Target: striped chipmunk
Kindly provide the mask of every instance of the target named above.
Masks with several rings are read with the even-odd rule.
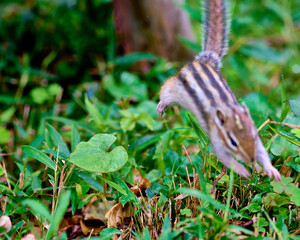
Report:
[[[160,92],[160,100],[157,106],[157,112],[161,116],[168,106],[176,104],[180,105],[194,114],[210,138],[214,151],[218,157],[227,168],[233,167],[234,171],[243,177],[247,178],[251,177],[249,171],[240,163],[236,159],[242,160],[247,163],[255,163],[256,158],[270,178],[274,177],[277,182],[281,179],[281,175],[272,165],[269,157],[258,135],[257,130],[250,115],[249,111],[245,104],[240,105],[219,71],[221,64],[221,60],[227,51],[229,26],[225,0],[206,0],[204,8],[204,33],[202,51],[195,59],[192,63],[186,65],[174,76],[169,78],[162,86]]]

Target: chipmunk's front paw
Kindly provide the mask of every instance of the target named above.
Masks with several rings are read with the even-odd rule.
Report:
[[[234,170],[241,176],[247,179],[249,179],[251,175],[250,175],[249,171],[244,167],[242,166],[237,169]]]
[[[269,169],[265,169],[266,172],[270,178],[271,179],[274,175],[274,180],[276,181],[280,181],[281,179],[281,175],[275,167],[271,166],[269,167],[267,168]]]
[[[163,103],[161,100],[158,104],[156,109],[159,115],[162,116],[164,112],[167,108],[168,107],[164,104]]]

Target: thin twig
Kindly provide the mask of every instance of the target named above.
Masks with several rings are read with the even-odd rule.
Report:
[[[223,165],[223,170],[222,171],[216,179],[211,190],[211,193],[212,195],[215,191],[217,184],[219,181],[225,174],[227,170],[228,169],[224,166]]]
[[[259,132],[263,127],[269,123],[280,125],[289,126],[287,127],[293,128],[300,129],[300,126],[298,125],[286,123],[283,123],[274,121],[270,121],[270,119],[267,119],[258,129],[257,131]]]

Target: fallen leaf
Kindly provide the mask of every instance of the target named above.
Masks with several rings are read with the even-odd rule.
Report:
[[[99,235],[99,234],[105,227],[105,223],[101,222],[103,221],[95,220],[87,220],[89,221],[80,220],[80,223],[81,229],[84,235],[90,235],[88,234],[95,235]]]
[[[133,216],[132,206],[128,203],[123,207],[121,203],[118,203],[109,210],[105,216],[108,220],[107,225],[108,228],[116,228],[120,229],[121,228],[125,225],[129,225],[131,221],[131,217]]]
[[[141,192],[144,197],[145,196],[145,192],[147,188],[151,186],[151,185],[150,181],[146,178],[141,178],[141,180],[140,180],[138,185],[131,187],[130,189],[136,196],[140,196],[141,194],[140,194]]]

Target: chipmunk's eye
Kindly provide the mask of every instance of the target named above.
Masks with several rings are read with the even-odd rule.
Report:
[[[233,147],[234,148],[236,149],[238,146],[238,145],[237,141],[233,138],[229,132],[227,132],[227,135],[229,139],[231,144]]]

